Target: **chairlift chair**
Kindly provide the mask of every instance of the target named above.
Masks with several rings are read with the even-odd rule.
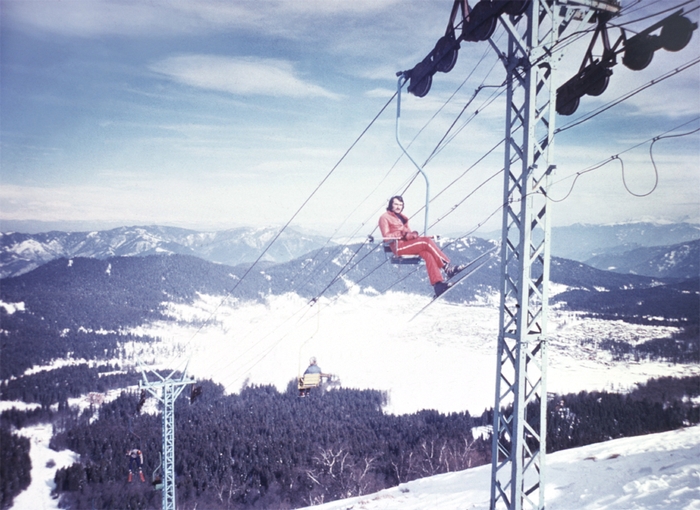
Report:
[[[162,456],[159,452],[160,463],[153,472],[152,477],[152,485],[155,490],[162,490],[164,485],[163,483],[162,476],[160,472],[162,464]]]
[[[395,130],[395,138],[399,147],[405,155],[423,177],[425,181],[425,219],[423,235],[427,236],[430,199],[430,189],[428,177],[422,166],[415,161],[407,151],[401,141],[400,134],[401,98],[401,93],[403,86],[407,83],[408,79],[403,73],[399,73],[397,85],[397,104]],[[417,255],[397,255],[393,245],[398,241],[389,239],[383,241],[383,247],[385,255],[391,264],[404,265],[415,265],[420,263],[422,259]]]
[[[320,386],[321,382],[321,373],[308,373],[300,377],[298,383],[298,387],[299,391],[307,391],[313,388]]]
[[[298,384],[299,396],[303,397],[308,395],[312,389],[321,387],[326,388],[336,387],[340,386],[340,380],[336,375],[324,373],[307,373],[299,377]],[[325,377],[325,384],[323,380]]]
[[[390,263],[394,264],[405,265],[414,265],[419,264],[422,260],[420,256],[416,255],[406,255],[402,256],[396,255],[392,247],[397,241],[395,240],[383,240],[383,246],[384,252]]]

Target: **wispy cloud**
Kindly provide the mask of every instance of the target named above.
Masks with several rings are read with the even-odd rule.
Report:
[[[194,87],[240,95],[262,95],[280,97],[322,97],[336,100],[339,96],[315,84],[305,81],[297,75],[292,64],[285,60],[255,58],[251,57],[235,58],[207,55],[180,55],[171,57],[151,65],[151,70],[165,76],[174,81]]]
[[[109,34],[116,35],[156,35],[200,32],[237,27],[246,27],[265,32],[283,34],[289,32],[284,25],[294,25],[306,20],[311,23],[322,18],[351,15],[356,16],[372,15],[398,4],[400,0],[357,0],[352,2],[320,0],[270,0],[263,2],[256,0],[196,0],[151,0],[147,2],[140,0],[72,0],[68,3],[54,0],[3,0],[3,13],[25,24],[45,31],[83,37],[92,37]]]
[[[96,37],[104,35],[119,35],[134,36],[140,34],[156,35],[166,33],[179,33],[192,30],[202,21],[196,17],[188,19],[176,9],[168,7],[162,2],[143,2],[127,0],[74,0],[66,2],[39,0],[28,2],[20,0],[5,0],[3,4],[3,15],[12,22],[17,22],[37,30],[81,37]]]

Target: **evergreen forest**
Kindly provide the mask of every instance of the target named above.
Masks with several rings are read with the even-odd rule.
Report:
[[[426,410],[408,415],[390,415],[381,411],[387,397],[379,391],[346,389],[314,390],[307,398],[299,398],[294,380],[283,393],[271,386],[248,386],[238,394],[224,395],[222,387],[206,380],[197,391],[176,401],[176,447],[175,468],[178,508],[247,509],[289,509],[369,493],[422,477],[473,467],[490,462],[490,437],[473,437],[474,428],[490,424],[493,411],[487,410],[477,418],[466,412],[447,414]],[[9,508],[15,495],[27,486],[30,469],[27,440],[9,431],[48,419],[54,423],[53,450],[70,449],[80,455],[80,462],[56,472],[56,493],[62,508],[160,509],[161,495],[150,483],[160,476],[161,415],[147,412],[138,392],[124,392],[114,401],[82,411],[65,405],[2,413],[2,463],[2,508]],[[664,431],[700,423],[700,411],[691,401],[700,395],[700,377],[668,378],[653,380],[627,395],[597,392],[550,396],[548,403],[548,452],[622,437]],[[127,482],[128,464],[126,452],[134,447],[143,450],[145,482]]]
[[[0,413],[0,508],[10,508],[15,497],[29,486],[31,473],[30,442],[16,431],[35,424],[50,423],[54,426],[53,449],[70,449],[80,456],[80,462],[57,471],[55,495],[62,508],[160,509],[161,495],[149,482],[158,474],[161,446],[161,416],[142,402],[138,390],[124,391],[114,400],[101,404],[100,398],[110,390],[136,387],[140,375],[124,370],[119,360],[129,357],[125,348],[142,349],[155,339],[128,334],[129,327],[167,318],[164,302],[192,303],[200,293],[223,296],[246,268],[211,264],[191,256],[54,260],[22,276],[1,279],[0,301],[13,306],[1,307],[0,399],[35,404],[31,410],[11,409]],[[491,424],[491,409],[476,417],[466,412],[447,414],[429,410],[398,416],[383,413],[386,396],[377,391],[344,388],[313,392],[306,398],[299,398],[294,380],[283,393],[271,386],[249,386],[230,396],[212,381],[202,381],[198,398],[180,397],[176,404],[176,481],[178,509],[217,509],[294,508],[372,492],[418,478],[490,463],[490,439],[473,432]],[[634,344],[612,339],[587,339],[598,348],[611,351],[616,359],[696,363],[700,357],[699,279],[657,281],[650,278],[604,272],[556,257],[552,264],[552,281],[571,287],[554,298],[552,305],[587,316],[679,328],[673,336]],[[625,436],[670,430],[700,422],[697,400],[700,390],[700,378],[667,378],[651,381],[628,394],[597,392],[548,396],[548,448],[550,452]],[[292,267],[296,261],[252,275],[238,291],[241,300],[294,290],[296,283],[310,279]],[[497,266],[486,268],[450,297],[458,301],[495,287]],[[386,288],[395,276],[377,272],[364,281],[378,261],[368,258],[349,275],[376,289]],[[128,449],[142,449],[146,482],[128,482]],[[314,285],[301,291],[310,298],[330,283],[325,279],[312,279]],[[91,395],[99,397],[84,411],[74,401]],[[313,269],[329,278],[338,271],[322,263]],[[482,243],[472,248],[476,254],[488,247]]]

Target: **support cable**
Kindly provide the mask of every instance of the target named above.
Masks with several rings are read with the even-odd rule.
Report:
[[[226,296],[218,303],[210,313],[208,318],[202,323],[192,335],[185,346],[189,345],[201,330],[209,323],[216,313],[260,261],[281,235],[331,176],[351,151],[359,142],[391,103],[396,95],[394,93],[354,141],[326,175],[285,224],[266,246],[251,265],[246,270],[233,287],[228,291]]]
[[[558,129],[557,133],[567,129],[569,129],[586,121],[593,117],[598,115],[604,111],[634,95],[651,86],[652,85],[664,80],[664,79],[680,72],[697,63],[700,59],[695,60],[697,61],[692,61],[688,64],[685,65],[666,75],[661,77],[660,79],[654,80],[645,86],[638,89],[628,94],[612,104],[604,108],[599,111],[595,111],[585,118],[578,120],[571,124]],[[278,234],[269,244],[266,249],[261,255],[253,264],[236,285],[231,292],[233,291],[242,280],[250,271],[255,264],[261,259],[265,252],[279,236],[282,232],[291,222],[311,198],[330,175],[345,157],[348,153],[354,146],[369,128],[376,119],[383,111],[393,99],[393,96],[386,105],[385,105],[377,116],[363,132],[343,156],[339,162],[335,165],[331,171],[321,183],[314,191],[310,197],[304,202],[300,208]],[[344,273],[344,269],[347,268],[354,257],[365,243],[362,243],[358,249],[333,279],[320,294],[311,300],[311,303],[315,302],[318,298],[330,288]],[[461,205],[476,191],[497,175],[501,173],[502,169],[496,173],[491,176],[474,190],[475,191],[471,193],[451,209],[448,213],[444,215],[432,224],[431,227],[435,225],[444,219],[448,215]],[[453,122],[448,131],[438,143],[438,144],[434,150],[426,161],[426,163],[436,155],[442,147],[446,146],[459,132],[459,131],[451,138],[445,143],[446,136],[447,136],[453,127],[455,123]],[[441,194],[458,180],[466,174],[466,172],[459,177],[451,183],[438,194],[438,196]],[[504,141],[502,139],[497,145],[497,146],[492,149],[479,160],[480,161],[496,148],[499,145]],[[468,104],[471,102],[481,88],[485,87],[480,87],[475,94],[470,100]],[[460,113],[457,118],[461,117],[466,107]],[[359,261],[350,268],[355,267],[359,262]],[[484,223],[482,222],[477,229]],[[435,114],[431,119],[435,118]],[[496,212],[502,208],[501,206]],[[371,271],[374,272],[377,268]],[[454,92],[453,94],[451,97],[454,97]],[[494,212],[489,218],[493,216]],[[465,126],[462,126],[461,130]],[[405,279],[408,275],[404,277]],[[215,308],[214,312],[217,310]],[[407,186],[406,190],[409,187]],[[372,231],[376,230],[376,228]],[[624,172],[623,177],[624,179]],[[448,101],[449,103],[449,98]],[[478,109],[477,112],[478,114]],[[436,114],[437,116],[437,111]],[[465,125],[466,127],[466,122]],[[415,136],[414,139],[415,141]],[[409,185],[410,187],[410,182]],[[653,158],[653,154],[652,157]]]
[[[637,19],[628,21],[621,23],[610,24],[611,27],[620,28],[628,25],[633,24],[660,16],[669,12],[674,12],[683,7],[690,4],[697,3],[697,0],[687,0],[672,7],[670,7],[642,17]],[[686,13],[692,12],[698,9],[698,6],[688,10]],[[645,4],[645,6],[638,8],[641,9],[649,6]]]
[[[565,201],[572,193],[576,183],[580,176],[594,171],[604,166],[613,161],[618,160],[621,165],[622,177],[623,183],[626,189],[632,196],[643,197],[650,195],[655,190],[658,183],[658,171],[656,163],[653,157],[653,147],[656,141],[668,138],[680,137],[687,136],[700,131],[700,127],[687,132],[674,135],[666,134],[677,130],[693,122],[700,120],[700,117],[696,117],[661,134],[634,145],[592,166],[577,172],[573,176],[574,180],[571,185],[567,193],[561,198],[557,199],[547,196],[548,200],[557,203]],[[622,154],[629,152],[648,143],[650,144],[649,151],[652,164],[654,168],[655,178],[655,184],[649,192],[642,194],[637,194],[631,191],[628,186],[625,177],[624,164],[621,157]],[[571,175],[555,182],[550,185],[550,189],[554,185],[562,182],[571,178]]]

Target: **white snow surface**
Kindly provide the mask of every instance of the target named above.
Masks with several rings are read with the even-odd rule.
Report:
[[[12,510],[49,510],[58,509],[57,501],[51,497],[51,491],[55,488],[54,479],[55,474],[58,469],[67,467],[78,461],[78,455],[69,450],[56,451],[49,449],[49,444],[53,430],[51,424],[44,424],[20,429],[15,433],[30,438],[31,482],[28,488],[20,493],[13,501]]]
[[[547,480],[545,484],[545,498],[547,510],[598,510],[609,509],[632,510],[700,510],[700,425],[670,432],[619,439],[558,452],[547,456]],[[490,500],[490,464],[467,470],[420,479],[372,494],[310,507],[316,510],[488,510]]]
[[[493,406],[499,309],[493,297],[487,297],[478,305],[456,305],[438,301],[411,322],[414,313],[429,301],[427,297],[397,292],[383,294],[353,290],[338,298],[322,299],[310,307],[307,300],[293,294],[269,297],[264,303],[240,302],[231,298],[203,295],[192,305],[166,304],[170,318],[122,332],[156,337],[156,343],[124,342],[119,359],[111,360],[125,369],[139,361],[154,369],[185,369],[195,379],[211,379],[223,385],[228,393],[238,392],[244,384],[273,384],[281,391],[306,368],[310,356],[316,356],[324,372],[334,374],[345,387],[385,390],[390,397],[386,412],[401,414],[431,408],[445,413],[468,410],[474,416]],[[608,509],[700,509],[700,426],[684,430],[607,442],[548,455],[547,506],[548,510]],[[548,391],[559,393],[600,390],[627,391],[653,377],[698,375],[700,365],[617,361],[597,345],[606,338],[636,343],[672,335],[677,328],[627,324],[622,321],[589,320],[576,313],[553,310],[549,312]],[[418,480],[374,494],[314,507],[322,509],[487,509],[489,500],[490,466]],[[50,424],[19,430],[32,439],[32,484],[16,498],[12,509],[56,509],[56,501],[50,498],[55,470],[77,461],[74,453],[49,451]],[[46,367],[34,367],[32,371],[50,369],[61,364],[57,362]],[[154,402],[149,399],[146,406],[155,413]],[[70,405],[83,405],[78,398]],[[107,401],[117,393],[104,396]]]
[[[281,391],[305,369],[311,356],[315,356],[324,372],[336,375],[344,387],[384,389],[390,397],[386,412],[401,414],[430,408],[447,413],[467,410],[473,415],[479,415],[494,403],[498,309],[493,300],[485,299],[482,305],[454,305],[439,300],[412,321],[413,314],[429,301],[427,297],[397,292],[381,295],[352,292],[335,299],[322,299],[312,306],[295,294],[270,297],[264,304],[236,301],[218,296],[203,296],[193,305],[167,305],[172,319],[144,325],[128,332],[159,338],[156,348],[161,354],[159,367],[183,369],[187,363],[188,374],[196,378],[208,378],[223,385],[229,393],[238,392],[244,384],[273,384]],[[637,344],[655,338],[670,337],[678,328],[638,325],[617,321],[587,319],[576,313],[551,310],[549,322],[549,346],[548,391],[559,393],[600,390],[627,391],[653,377],[700,375],[700,365],[653,362],[614,361],[610,354],[598,348],[600,341],[611,339]],[[148,363],[159,358],[145,350],[140,356]],[[125,346],[125,351],[142,349],[144,345]]]
[[[14,313],[18,311],[25,311],[25,302],[11,303],[7,303],[0,301],[0,307],[2,307],[8,315],[12,315]]]

